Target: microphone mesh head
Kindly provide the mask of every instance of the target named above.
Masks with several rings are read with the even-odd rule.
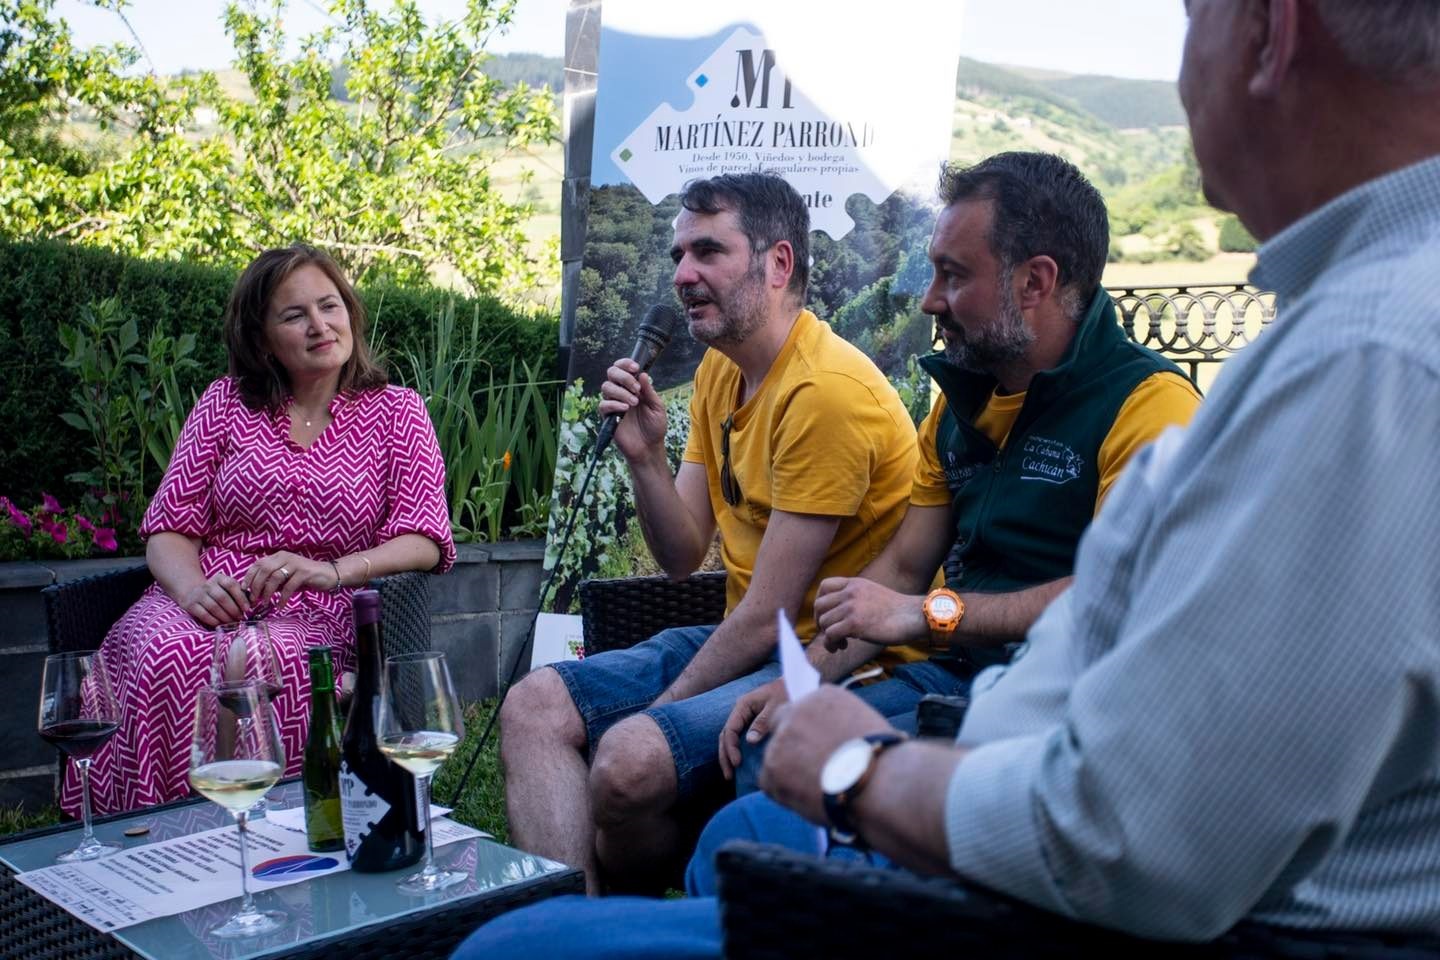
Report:
[[[637,336],[655,345],[657,352],[667,344],[679,319],[678,313],[669,306],[657,304],[649,308],[642,321]]]

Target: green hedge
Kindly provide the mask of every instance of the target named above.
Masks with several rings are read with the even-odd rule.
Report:
[[[61,421],[60,414],[70,408],[75,378],[59,364],[62,351],[56,332],[59,323],[72,320],[82,304],[114,295],[139,322],[142,344],[150,329],[157,326],[173,336],[192,331],[197,335],[196,357],[201,367],[181,388],[199,390],[226,370],[225,352],[220,330],[221,312],[239,270],[130,258],[99,249],[56,243],[0,244],[0,400],[0,492],[27,504],[43,490],[63,496],[76,492],[64,479],[67,474],[88,468],[87,439]],[[489,297],[465,298],[441,289],[390,288],[360,289],[375,331],[391,355],[430,330],[437,312],[453,299],[458,321],[477,315],[493,342],[496,364],[507,371],[512,358],[527,360],[550,376],[557,376],[558,318],[521,313]],[[391,382],[404,382],[400,369],[391,362]]]

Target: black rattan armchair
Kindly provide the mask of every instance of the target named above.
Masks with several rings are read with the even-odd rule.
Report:
[[[719,623],[724,614],[726,573],[722,571],[695,574],[679,582],[658,576],[586,580],[579,585],[585,654],[626,648],[647,639],[665,628]]]
[[[1069,920],[970,884],[873,867],[859,862],[815,858],[772,846],[736,841],[721,850],[717,859],[725,956],[731,960],[778,960],[798,956],[869,960],[900,953],[915,957],[988,957],[1065,958],[1088,955],[1110,957],[1148,956],[1194,960],[1268,958],[1375,960],[1416,960],[1440,956],[1440,939],[1388,934],[1358,935],[1304,932],[1245,922],[1210,944],[1182,944],[1145,940]]]
[[[49,646],[51,653],[95,649],[99,647],[111,625],[136,601],[154,579],[144,565],[115,572],[80,578],[46,587],[42,592],[46,611]],[[430,649],[429,575],[419,572],[408,572],[375,579],[370,585],[381,592],[384,613],[385,645],[387,655],[425,651]]]

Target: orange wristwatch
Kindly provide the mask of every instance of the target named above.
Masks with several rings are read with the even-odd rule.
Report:
[[[929,592],[923,603],[923,609],[930,632],[932,646],[948,649],[951,644],[953,636],[964,614],[965,606],[963,600],[955,591],[942,587]]]

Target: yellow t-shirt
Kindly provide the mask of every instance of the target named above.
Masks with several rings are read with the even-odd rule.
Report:
[[[1200,394],[1186,378],[1173,372],[1161,371],[1153,374],[1137,385],[1122,405],[1099,451],[1097,464],[1100,475],[1095,508],[1097,514],[1110,489],[1134,454],[1169,426],[1187,424],[1201,402]],[[938,426],[947,406],[942,394],[919,429],[919,454],[909,502],[919,506],[950,506],[952,498],[939,458],[937,444]],[[1002,394],[995,392],[975,419],[974,427],[1002,449],[1025,399],[1026,393]]]
[[[815,580],[809,585],[796,627],[798,635],[808,639],[816,633],[812,605],[821,578],[856,574],[885,547],[904,515],[916,464],[915,430],[897,393],[873,362],[808,311],[802,311],[758,391],[738,408],[742,377],[740,368],[717,350],[707,350],[697,370],[690,407],[691,427],[683,460],[705,466],[711,503],[722,541],[722,556],[727,572],[727,616],[739,603],[750,583],[755,561],[772,510],[843,518]],[[743,497],[735,508],[724,502],[720,483],[722,422],[733,414],[729,463]]]

